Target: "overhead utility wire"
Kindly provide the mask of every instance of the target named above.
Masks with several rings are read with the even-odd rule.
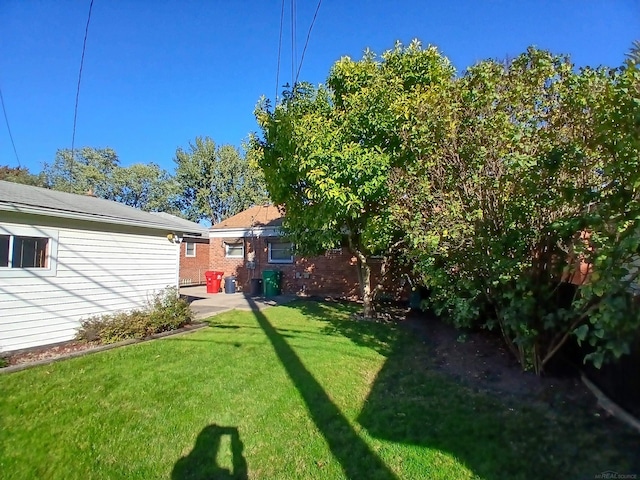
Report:
[[[85,31],[82,53],[79,72],[76,95],[74,112],[73,131],[72,135],[71,154],[72,161],[74,157],[75,137],[77,120],[77,114],[81,81],[84,60],[89,27],[90,23],[93,4],[95,0],[91,0],[88,15]]]
[[[301,58],[296,75],[294,84],[297,84],[299,76],[302,66],[307,48],[309,41],[312,29],[316,20],[322,1],[323,0],[319,0],[311,23],[308,31],[306,39]]]
[[[291,0],[291,78],[292,86],[291,84],[292,92],[295,88],[295,82],[296,60],[296,49],[295,51],[296,43],[296,9],[295,0]]]
[[[282,37],[283,29],[283,22],[284,14],[285,0],[282,0],[281,12],[280,19],[280,24],[279,39],[278,48],[277,67],[276,80],[275,93],[275,97],[274,108],[277,103],[278,98],[279,82],[280,67],[281,55]]]
[[[5,120],[9,135],[16,159],[18,163],[18,167],[21,167],[21,164],[19,158],[14,141],[10,127],[7,114],[6,111],[3,97],[1,87],[0,90],[0,102],[1,102]]]

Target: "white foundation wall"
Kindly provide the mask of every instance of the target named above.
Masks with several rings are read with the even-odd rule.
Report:
[[[25,269],[18,275],[5,269],[0,273],[0,353],[54,343],[73,339],[82,320],[91,316],[142,307],[158,292],[169,286],[177,286],[178,258],[178,246],[167,239],[166,232],[146,230],[133,233],[126,233],[51,226],[42,227],[0,222],[0,229],[4,232],[34,230],[34,236],[41,232],[57,234],[57,246],[52,253],[53,272],[36,269]]]

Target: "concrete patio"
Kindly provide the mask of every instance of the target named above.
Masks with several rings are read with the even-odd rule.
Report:
[[[206,293],[206,286],[189,286],[180,288],[180,294],[188,300],[194,313],[195,319],[200,320],[216,315],[223,312],[236,309],[241,310],[252,310],[257,309],[262,310],[271,306],[281,305],[293,301],[297,297],[294,295],[283,295],[267,298],[260,296],[251,297],[253,296],[241,292],[230,294],[222,293],[212,294]]]

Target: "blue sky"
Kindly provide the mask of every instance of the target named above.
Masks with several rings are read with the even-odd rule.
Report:
[[[244,1],[234,0],[167,1],[159,0],[95,0],[89,30],[78,109],[75,146],[111,147],[116,150],[123,166],[141,162],[155,162],[172,172],[176,147],[186,148],[196,136],[210,136],[218,143],[240,145],[250,132],[258,130],[252,111],[260,96],[275,97],[281,0]],[[299,80],[323,83],[332,64],[344,54],[359,59],[367,46],[378,54],[392,47],[396,39],[408,44],[413,38],[438,46],[460,71],[482,59],[515,56],[531,45],[570,55],[576,66],[620,66],[633,40],[640,39],[640,0],[524,1],[481,1],[323,0],[303,63]],[[45,162],[53,161],[57,149],[71,147],[75,97],[81,53],[90,0],[0,0],[0,85],[21,165],[37,173]],[[296,0],[296,47],[298,63],[318,0]],[[285,0],[285,19],[279,84],[291,82],[291,45],[290,0]],[[0,164],[18,165],[4,120],[0,115]]]

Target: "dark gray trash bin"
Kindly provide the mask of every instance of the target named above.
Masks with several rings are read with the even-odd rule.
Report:
[[[261,296],[263,293],[263,280],[260,278],[255,278],[251,279],[251,295],[254,296]]]
[[[231,294],[236,293],[236,277],[232,276],[230,276],[225,278],[225,287],[224,285],[225,294]]]

